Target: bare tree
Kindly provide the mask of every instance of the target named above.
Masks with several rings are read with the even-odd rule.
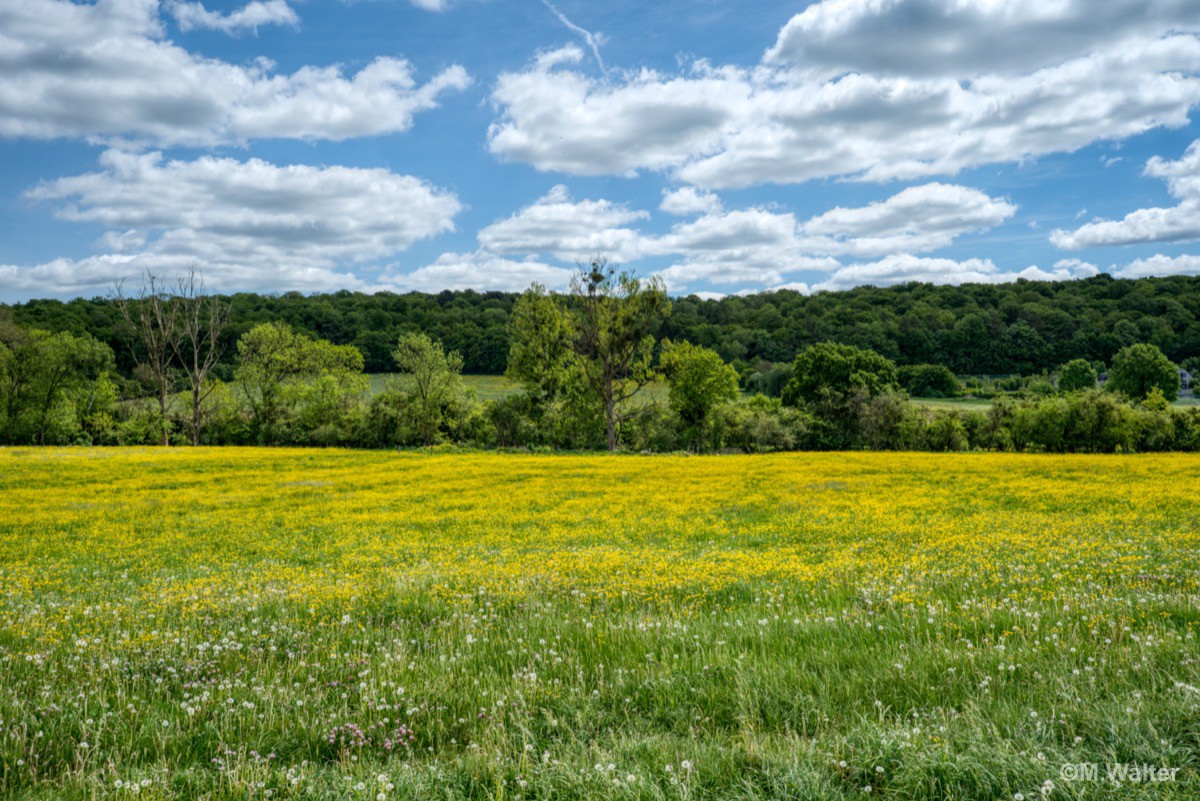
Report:
[[[191,425],[193,445],[198,445],[205,414],[204,404],[216,386],[208,377],[222,355],[224,348],[221,337],[230,315],[230,303],[208,293],[201,274],[194,263],[179,281],[176,292],[182,336],[181,358],[187,383],[192,397]]]
[[[145,280],[135,296],[131,298],[124,295],[122,282],[118,282],[111,292],[126,323],[132,328],[136,342],[142,346],[132,348],[137,369],[152,384],[159,406],[163,446],[169,445],[168,413],[175,403],[172,363],[178,356],[183,334],[180,322],[180,305],[169,293],[165,284],[147,270]]]

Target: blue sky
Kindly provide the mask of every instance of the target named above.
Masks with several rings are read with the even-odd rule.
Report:
[[[916,280],[944,283],[1079,278],[1102,271],[1126,277],[1200,272],[1200,126],[1200,9],[1194,1],[1006,0],[833,0],[799,3],[424,0],[204,2],[0,0],[0,300],[103,295],[114,282],[152,272],[168,278],[196,264],[215,289],[267,291],[522,289],[534,281],[561,289],[575,264],[597,255],[665,280],[672,293],[725,294],[788,287],[805,292]]]

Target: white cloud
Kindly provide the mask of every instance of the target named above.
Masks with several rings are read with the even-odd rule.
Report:
[[[471,82],[462,66],[451,66],[426,83],[418,86],[408,61],[379,57],[355,74],[347,77],[339,66],[305,67],[289,75],[276,74],[267,59],[247,67],[195,55],[164,38],[157,0],[99,0],[94,6],[54,0],[27,0],[0,4],[0,124],[0,136],[36,138],[83,137],[149,142],[164,145],[208,145],[271,137],[339,140],[408,130],[417,112],[433,108],[442,92],[464,88]]]
[[[764,59],[837,72],[966,77],[990,73],[1026,73],[1088,53],[1121,39],[1161,35],[1165,30],[1200,30],[1194,0],[1147,0],[1135,3],[1081,0],[823,0],[807,7],[786,24]]]
[[[575,24],[549,0],[541,0],[547,9],[569,30],[581,37],[589,47],[601,71],[605,70],[604,64],[599,51],[600,47],[604,44],[605,38],[603,34],[591,32]]]
[[[1192,275],[1200,275],[1200,255],[1183,255],[1172,258],[1159,254],[1150,257],[1136,260],[1114,271],[1114,275],[1123,278],[1137,278],[1153,276]]]
[[[720,284],[753,283],[765,286],[786,283],[786,276],[800,271],[829,270],[838,266],[835,260],[808,252],[797,234],[795,215],[778,213],[752,208],[706,215],[694,221],[675,225],[665,236],[648,239],[643,248],[650,253],[682,256],[683,260],[664,269],[659,274],[670,288],[677,291],[698,282]]]
[[[1168,208],[1147,208],[1131,212],[1119,221],[1095,221],[1082,226],[1074,231],[1056,230],[1051,235],[1051,242],[1059,248],[1074,249],[1099,246],[1188,241],[1200,239],[1200,140],[1193,142],[1179,161],[1165,161],[1158,157],[1150,158],[1144,171],[1144,175],[1166,180],[1169,193],[1180,201],[1179,205]]]
[[[620,264],[650,257],[677,257],[681,259],[658,273],[673,291],[701,281],[723,284],[753,282],[765,284],[782,283],[786,275],[800,270],[831,269],[838,262],[802,252],[794,214],[770,212],[755,208],[707,214],[695,220],[673,226],[668,233],[656,237],[631,226],[649,220],[649,214],[605,199],[573,201],[565,187],[560,185],[535,202],[507,218],[482,229],[478,235],[482,253],[506,256],[536,256],[548,254],[564,262],[583,263],[600,254]]]
[[[692,187],[684,187],[674,190],[663,190],[660,210],[675,215],[688,215],[698,213],[710,214],[719,213],[722,209],[722,204],[719,198],[714,194],[700,191]]]
[[[473,289],[481,291],[523,291],[535,282],[554,290],[563,290],[568,286],[573,270],[535,261],[514,261],[481,251],[473,253],[444,253],[432,264],[407,273],[387,272],[378,279],[383,286],[394,285],[405,290],[438,291],[445,289]]]
[[[649,219],[649,214],[606,200],[572,200],[565,186],[556,186],[545,196],[506,219],[484,228],[478,236],[483,253],[530,257],[548,254],[562,261],[583,262],[598,254],[623,262],[666,257],[675,261],[657,272],[674,292],[700,284],[782,286],[797,272],[828,272],[841,268],[834,256],[845,254],[868,258],[936,250],[952,243],[958,235],[995,226],[1015,214],[1016,206],[968,187],[934,184],[908,188],[885,200],[860,208],[836,208],[799,225],[793,213],[754,208],[724,210],[716,196],[687,187],[663,193],[662,209],[670,213],[704,213],[692,220],[676,223],[663,235],[648,234],[634,226]]]
[[[416,242],[453,229],[453,218],[462,207],[455,196],[415,178],[379,169],[274,165],[254,158],[244,162],[207,156],[194,161],[165,161],[159,152],[137,155],[110,150],[101,157],[102,171],[43,183],[26,193],[33,200],[60,202],[55,214],[67,220],[102,224],[109,232],[103,242],[121,253],[74,261],[62,260],[30,268],[7,266],[7,274],[19,287],[40,287],[56,293],[85,284],[96,288],[155,264],[167,268],[196,261],[216,287],[272,290],[330,288],[362,285],[345,267],[393,256]]]
[[[300,21],[298,16],[285,0],[255,0],[242,8],[227,14],[211,11],[198,2],[179,2],[169,3],[167,7],[182,31],[197,29],[219,30],[231,34],[247,29],[257,31],[258,26],[275,25],[298,26]]]
[[[410,0],[412,5],[425,10],[435,12],[440,12],[446,10],[449,6],[449,0]]]
[[[980,191],[969,187],[932,183],[906,189],[883,201],[858,208],[837,208],[804,222],[803,229],[807,235],[824,238],[811,242],[813,248],[827,252],[844,253],[868,257],[905,252],[928,252],[950,245],[960,234],[992,228],[1016,214],[1016,206],[1004,200],[992,198]]]
[[[62,258],[34,266],[0,264],[0,283],[7,288],[23,290],[31,294],[58,296],[102,295],[115,283],[122,280],[138,281],[147,271],[166,279],[168,283],[194,265],[200,266],[207,284],[220,291],[243,289],[270,292],[289,290],[318,292],[342,289],[366,289],[367,285],[353,273],[311,265],[289,265],[267,263],[248,268],[238,264],[202,262],[191,256],[165,253],[141,253],[137,254],[107,254],[79,259]]]
[[[851,264],[835,270],[827,279],[813,287],[814,290],[842,290],[862,285],[885,286],[908,282],[920,282],[938,284],[986,283],[1008,283],[1020,278],[1041,281],[1057,281],[1085,277],[1095,274],[1095,269],[1082,263],[1060,262],[1049,272],[1034,266],[1019,272],[1003,272],[989,259],[970,259],[963,261],[940,258],[923,258],[907,254],[887,256],[876,262]]]
[[[642,239],[640,234],[626,226],[630,223],[649,218],[647,212],[631,210],[623,205],[606,200],[572,200],[565,186],[557,185],[544,196],[504,220],[491,224],[479,232],[478,239],[485,250],[495,254],[550,254],[559,260],[584,262],[597,255],[604,255],[616,262],[626,262],[638,258],[642,253]]]
[[[595,80],[574,67],[582,53],[577,49],[540,60],[524,71],[501,74],[492,96],[500,114],[488,133],[493,153],[543,169],[582,175],[628,174],[641,170],[665,171],[678,180],[709,188],[735,188],[764,183],[794,183],[833,176],[876,181],[954,174],[967,168],[1077,150],[1097,141],[1123,139],[1158,127],[1187,125],[1189,111],[1200,102],[1200,39],[1188,32],[1178,4],[1165,3],[1144,35],[1106,40],[1093,33],[1094,45],[1077,52],[1068,47],[1051,60],[1030,57],[1028,71],[972,73],[951,63],[945,74],[835,73],[768,64],[748,69],[697,63],[683,75],[666,75],[647,70]],[[903,37],[907,52],[922,50],[911,37]],[[1025,49],[1003,38],[1004,49],[1018,54]]]
[[[627,76],[614,83],[594,79],[577,72],[558,68],[581,60],[583,52],[574,46],[542,55],[528,71],[501,74],[491,97],[502,114],[489,128],[489,147],[493,153],[507,159],[529,163],[542,170],[553,170],[580,175],[622,174],[642,169],[663,169],[680,166],[695,153],[708,153],[719,145],[722,124],[732,119],[737,101],[746,99],[751,87],[718,75],[710,78],[668,78],[649,70]]]

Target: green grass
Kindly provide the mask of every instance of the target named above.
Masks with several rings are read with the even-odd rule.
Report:
[[[190,799],[580,799],[1004,801],[1017,797],[1081,799],[1192,799],[1200,797],[1200,508],[1198,456],[1060,457],[1030,455],[812,454],[751,457],[524,456],[218,448],[214,449],[0,449],[0,797],[7,799],[132,799]],[[1112,784],[1065,781],[1064,766],[1142,762],[1181,770],[1171,782]]]
[[[940,409],[987,412],[991,407],[993,402],[986,399],[964,398],[912,398],[912,402],[917,405],[929,408]]]
[[[911,402],[927,408],[970,411],[971,410],[985,412],[991,408],[993,401],[986,399],[964,398],[917,398],[913,397]],[[1181,397],[1171,405],[1177,408],[1186,408],[1200,405],[1200,401],[1194,397]]]
[[[499,400],[522,391],[520,386],[501,375],[488,375],[469,374],[461,376],[467,388],[473,390],[480,401]],[[666,401],[668,392],[666,385],[660,381],[646,386],[638,393],[637,398],[654,401]],[[371,395],[381,391],[392,376],[391,374],[371,374],[369,388]]]

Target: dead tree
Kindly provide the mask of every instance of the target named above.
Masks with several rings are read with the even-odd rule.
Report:
[[[124,294],[122,281],[116,284],[111,293],[124,319],[133,332],[135,345],[132,350],[137,370],[152,386],[158,402],[163,446],[169,445],[169,413],[175,402],[173,363],[178,356],[183,334],[180,322],[180,305],[170,294],[164,284],[148,271],[142,285],[135,296],[131,298]]]
[[[205,414],[204,405],[216,386],[210,379],[210,374],[222,355],[224,348],[221,337],[229,318],[230,304],[218,297],[208,293],[202,275],[193,264],[179,281],[176,292],[183,343],[181,356],[186,380],[192,399],[191,420],[192,444],[198,446]]]

